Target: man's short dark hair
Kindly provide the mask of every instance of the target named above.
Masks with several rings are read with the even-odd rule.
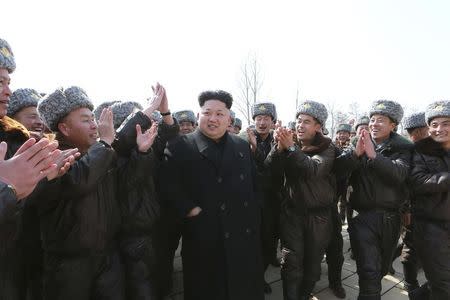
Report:
[[[217,90],[215,91],[205,91],[200,94],[198,98],[198,100],[200,107],[203,107],[204,103],[209,100],[217,100],[223,102],[229,110],[231,108],[233,101],[231,94],[225,91],[221,90]]]

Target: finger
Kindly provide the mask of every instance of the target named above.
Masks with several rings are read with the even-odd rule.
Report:
[[[51,155],[57,148],[59,144],[55,141],[50,143],[49,143],[38,152],[32,157],[28,160],[32,166],[36,166],[39,162]],[[55,162],[58,158],[58,156],[55,156]],[[34,145],[40,145],[40,140],[39,142]],[[61,150],[57,150],[60,152],[57,152],[59,156]]]
[[[34,138],[30,138],[17,150],[14,156],[16,156],[26,152],[28,149],[29,151],[24,156],[25,159],[29,159],[32,156],[43,147],[42,145],[36,146],[32,149],[29,149],[33,146],[36,145],[36,141]]]
[[[49,167],[39,172],[37,178],[37,182],[38,182],[44,178],[46,177],[53,172],[58,169],[57,165],[55,164],[50,164]]]
[[[7,143],[3,141],[0,144],[0,161],[4,161],[6,155],[7,149]]]
[[[142,130],[140,125],[138,124],[136,124],[136,129],[137,137],[140,137],[142,134]]]
[[[47,169],[50,166],[54,164],[56,165],[56,163],[60,154],[60,150],[55,150],[46,156],[42,158],[35,164],[33,164],[34,168],[37,172]]]

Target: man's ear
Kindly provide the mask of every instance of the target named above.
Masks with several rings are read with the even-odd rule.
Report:
[[[65,137],[69,136],[70,130],[69,126],[64,122],[60,122],[59,124],[58,122],[58,128],[59,132],[61,132]]]

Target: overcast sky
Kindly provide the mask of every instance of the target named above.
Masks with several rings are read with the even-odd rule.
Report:
[[[197,96],[203,90],[220,88],[231,92],[237,102],[240,95],[239,90],[240,68],[250,53],[256,54],[260,63],[263,82],[259,100],[275,102],[281,118],[286,121],[293,119],[297,84],[300,100],[309,99],[324,102],[335,101],[345,111],[349,102],[358,101],[363,109],[372,101],[381,98],[396,100],[412,109],[421,110],[431,101],[450,98],[450,2],[445,0],[424,0],[286,1],[218,1],[208,0],[170,1],[86,1],[15,0],[2,3],[0,37],[9,42],[16,57],[17,69],[12,75],[12,89],[29,87],[48,93],[60,86],[78,85],[84,88],[96,105],[107,100],[133,100],[142,102],[151,95],[151,84],[158,80],[166,87],[172,111],[183,109],[197,110]]]

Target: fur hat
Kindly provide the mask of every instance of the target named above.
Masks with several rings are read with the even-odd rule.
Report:
[[[350,124],[342,123],[343,124],[339,124],[337,128],[336,133],[340,132],[341,131],[345,131],[350,133],[352,130],[352,126]]]
[[[380,114],[388,117],[394,122],[398,125],[401,121],[403,116],[403,109],[400,104],[394,101],[388,100],[377,100],[372,103],[369,111],[369,116],[371,117],[376,114]]]
[[[360,125],[368,125],[370,121],[369,117],[367,116],[364,116],[360,117],[355,125],[355,131],[357,130]]]
[[[116,129],[120,127],[120,126],[130,114],[132,114],[135,109],[139,110],[143,109],[142,105],[136,102],[130,101],[126,101],[128,102],[118,102],[112,105],[111,108],[113,115],[114,121],[113,121],[115,130]]]
[[[17,113],[24,108],[32,106],[37,108],[39,102],[42,97],[36,90],[28,88],[18,89],[14,91],[10,98],[9,103],[7,115],[11,117]]]
[[[432,103],[428,105],[425,111],[425,116],[427,124],[429,125],[432,119],[438,117],[450,117],[450,101],[448,100],[443,100],[441,101],[437,101]]]
[[[151,116],[151,120],[154,122],[161,123],[163,117],[162,116],[159,111],[155,111],[153,112],[152,112]]]
[[[231,110],[230,109],[231,124],[235,124],[234,123],[236,116],[235,112]]]
[[[38,105],[38,110],[41,117],[48,128],[53,131],[58,131],[58,123],[72,111],[81,108],[88,108],[89,110],[93,110],[93,104],[84,90],[79,87],[73,86],[66,89],[62,88],[59,88],[52,93],[43,98]]]
[[[119,101],[107,101],[102,103],[95,108],[93,112],[95,117],[95,120],[98,121],[102,112],[104,108],[106,108],[110,107],[116,103],[121,102]]]
[[[292,121],[289,121],[287,127],[289,129],[295,131],[296,129],[296,122]]]
[[[14,72],[16,66],[15,62],[14,55],[7,41],[0,38],[0,68],[4,68],[5,69],[10,73]]]
[[[407,116],[403,119],[403,124],[405,129],[412,129],[416,128],[425,127],[427,126],[427,124],[425,120],[425,112],[420,112],[418,113],[414,113]]]
[[[184,111],[179,111],[175,113],[173,115],[176,120],[177,118],[178,123],[185,122],[190,122],[194,125],[197,121],[196,117],[193,111],[189,110],[182,110]]]
[[[313,117],[323,126],[326,122],[328,115],[327,109],[326,108],[324,104],[317,102],[309,100],[305,100],[307,101],[302,102],[299,106],[296,113],[296,120],[300,114],[305,114],[309,115]]]
[[[242,120],[238,118],[235,118],[234,125],[235,127],[239,127],[239,129],[242,129]]]
[[[268,102],[261,102],[259,103],[254,103],[252,107],[252,119],[254,120],[256,116],[261,115],[269,115],[271,116],[273,121],[275,122],[277,118],[276,106],[272,103]]]

